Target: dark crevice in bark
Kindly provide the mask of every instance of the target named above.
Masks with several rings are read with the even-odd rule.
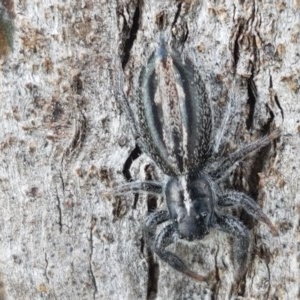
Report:
[[[80,77],[81,75],[80,73],[78,74],[74,76],[73,75],[71,86],[72,90],[78,95],[81,95],[83,90],[83,83]]]
[[[147,205],[148,213],[151,213],[157,209],[157,202],[158,200],[156,196],[152,195],[148,195],[147,200]],[[150,164],[145,167],[146,178],[145,179],[150,181],[154,179],[153,171],[153,166]]]
[[[145,247],[145,242],[144,237],[141,237],[140,240],[140,251],[143,255]]]
[[[130,169],[133,162],[135,160],[143,153],[137,144],[126,160],[123,167],[122,173],[125,178],[128,182],[133,181],[133,179],[130,172]],[[134,195],[134,201],[132,207],[134,209],[136,209],[139,196],[139,195],[140,194],[136,193]]]
[[[172,23],[172,26],[170,27],[174,27],[176,24],[181,12],[182,7],[182,3],[178,3],[177,7],[177,11],[176,11],[174,19]]]
[[[126,200],[124,200],[121,196],[119,199],[119,197],[115,200],[117,200],[113,205],[113,210],[112,212],[114,217],[113,222],[114,222],[118,219],[122,218],[126,213],[127,209],[126,208]]]
[[[124,69],[126,65],[128,62],[130,56],[130,52],[132,48],[134,42],[136,38],[139,27],[140,11],[140,4],[138,0],[138,2],[133,16],[132,25],[129,32],[129,36],[127,40],[125,41],[124,45],[122,61],[122,68]]]
[[[256,101],[257,97],[257,91],[253,78],[253,74],[248,80],[247,84],[248,94],[248,99],[247,103],[249,107],[249,110],[248,117],[246,120],[246,127],[248,131],[251,127],[252,127]]]
[[[266,110],[268,111],[269,115],[269,116],[265,124],[262,128],[262,129],[264,133],[268,133],[271,127],[271,125],[273,121],[275,116],[273,112],[269,106],[270,105],[266,104]]]
[[[220,278],[219,270],[217,262],[217,259],[219,251],[219,246],[217,246],[217,249],[214,257],[215,263],[215,279],[216,281],[212,287],[212,300],[218,299],[219,291],[221,283]]]
[[[274,98],[274,100],[276,104],[280,110],[283,121],[284,119],[284,112],[282,107],[281,106],[277,95],[275,93]],[[270,74],[269,85],[269,89],[272,90],[273,88],[273,84],[272,77]]]
[[[62,172],[60,171],[59,175],[61,182],[63,195],[65,192],[65,186],[63,176],[62,177]]]
[[[134,149],[132,151],[129,156],[126,160],[123,167],[122,173],[125,178],[128,182],[133,181],[133,179],[130,172],[130,169],[133,162],[135,160],[143,153],[137,144]]]
[[[58,191],[56,191],[57,195],[56,196],[57,203],[58,215],[58,220],[59,230],[61,234],[62,232],[62,214],[61,203],[60,199],[58,195]]]
[[[91,220],[90,235],[89,239],[90,247],[89,266],[89,271],[91,276],[92,282],[94,289],[93,295],[93,299],[96,299],[96,295],[98,290],[95,276],[93,270],[92,262],[93,260],[93,246],[94,248],[93,241],[93,230],[95,226],[97,219],[94,217],[92,217]]]
[[[277,95],[275,95],[274,98],[276,104],[280,110],[283,121],[284,119],[284,112],[281,106]]]
[[[236,69],[239,59],[239,39],[243,31],[244,27],[244,22],[245,21],[241,20],[236,31],[237,32],[234,38],[233,47],[233,64]]]
[[[150,213],[155,211],[157,208],[157,199],[156,197],[151,195],[152,196],[148,196],[147,201],[148,212]]]
[[[153,253],[150,249],[146,252],[148,252],[148,278],[147,299],[149,300],[156,299],[157,292],[158,290],[159,268],[159,263],[155,262]],[[148,195],[147,198],[147,209],[150,214],[157,209],[157,201],[158,201],[157,197],[156,197],[152,195]],[[153,166],[149,164],[145,167],[146,179],[147,180],[153,180],[154,176],[153,171]]]
[[[268,271],[268,282],[271,283],[271,274],[269,264],[270,263],[266,262],[266,266]],[[270,299],[271,284],[269,284],[268,287],[266,295],[266,299]]]
[[[58,211],[58,220],[59,230],[61,234],[62,232],[62,226],[63,228],[62,221],[62,212],[61,201],[58,195],[58,191],[56,187],[56,194],[57,206],[56,204]],[[59,176],[61,183],[61,189],[63,193],[63,196],[65,193],[65,185],[64,180],[62,174],[62,173],[60,170]]]
[[[182,9],[182,4],[180,1],[177,6],[177,10],[175,14],[174,19],[171,25],[171,31],[173,38],[172,42],[172,46],[176,49],[181,49],[182,52],[183,48],[183,47],[188,37],[189,33],[189,31],[187,23],[181,19],[179,19]]]
[[[147,296],[147,300],[152,300],[156,299],[158,288],[159,269],[159,265],[158,263],[154,261],[154,257],[153,254],[150,250],[146,251],[148,252],[148,279]]]
[[[44,272],[47,283],[49,284],[49,280],[50,281],[48,276],[47,271],[49,263],[47,255],[47,253],[45,253],[45,272]]]

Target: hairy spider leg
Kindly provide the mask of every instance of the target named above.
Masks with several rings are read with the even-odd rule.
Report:
[[[155,236],[156,232],[156,227],[160,224],[169,220],[169,215],[168,211],[164,210],[155,212],[149,215],[146,220],[143,232],[147,242],[150,246],[153,251],[164,261],[176,270],[198,281],[203,281],[209,278],[197,274],[189,269],[185,264],[178,256],[171,252],[165,250],[165,248],[175,242],[178,237],[178,232],[175,224],[173,223],[168,225],[163,228],[157,236]]]
[[[225,131],[226,131],[228,127],[227,126],[228,121],[232,113],[231,111],[232,107],[232,101],[233,101],[230,97],[230,99],[229,103],[228,103],[224,114],[222,120],[221,124],[218,128],[215,133],[215,139],[214,137],[213,147],[212,151],[213,155],[219,153],[221,145],[222,145],[223,139],[225,139]]]
[[[211,169],[209,173],[213,178],[218,179],[220,180],[228,175],[231,169],[234,165],[237,162],[241,160],[249,154],[253,152],[255,152],[268,145],[274,140],[280,136],[280,132],[279,130],[275,130],[274,132],[269,135],[257,140],[254,142],[246,145],[240,149],[230,154],[226,157],[221,159],[222,160],[217,161],[216,166]]]
[[[146,240],[146,241],[151,248],[153,248],[153,241],[155,237],[157,224],[158,225],[169,220],[169,212],[165,210],[160,210],[162,211],[157,211],[149,214],[146,219],[143,229],[143,235]]]
[[[233,206],[241,207],[250,215],[256,219],[264,223],[270,228],[271,232],[274,236],[278,236],[278,231],[276,227],[272,223],[268,217],[266,216],[258,205],[252,198],[245,194],[240,192],[230,191],[218,198],[218,200],[217,204],[222,207]]]
[[[107,191],[103,192],[104,195],[122,195],[128,193],[136,193],[145,192],[148,194],[157,195],[161,195],[162,193],[162,184],[159,183],[154,181],[144,181],[138,182],[140,181],[135,181],[129,183],[117,186],[117,187]]]
[[[237,277],[240,278],[244,275],[247,269],[248,251],[250,242],[249,237],[249,232],[245,225],[244,225],[238,220],[236,218],[225,215],[219,215],[215,214],[216,221],[215,226],[218,229],[229,234],[234,237],[234,245],[233,249],[238,249],[234,253],[233,257],[234,259],[234,265],[238,268]]]
[[[181,260],[178,256],[171,252],[165,250],[165,248],[175,242],[178,237],[178,232],[175,224],[173,223],[163,228],[160,232],[156,237],[154,241],[153,247],[153,251],[165,262],[176,270],[180,272],[197,281],[205,281],[209,278],[196,273],[189,269],[186,265],[183,260]]]

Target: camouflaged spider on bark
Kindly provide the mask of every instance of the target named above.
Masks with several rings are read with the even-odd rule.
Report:
[[[171,244],[175,242],[178,238],[190,241],[203,239],[209,232],[212,227],[230,234],[242,244],[246,253],[249,244],[248,229],[237,219],[223,212],[221,208],[233,206],[241,207],[254,218],[267,224],[273,234],[277,236],[277,229],[253,199],[244,193],[230,190],[224,191],[219,185],[238,161],[244,159],[247,155],[264,147],[279,136],[279,130],[253,142],[226,156],[219,157],[214,153],[215,133],[213,126],[213,113],[211,104],[206,92],[205,87],[197,68],[189,58],[183,58],[175,49],[169,49],[162,41],[157,50],[153,52],[146,64],[142,69],[139,78],[139,90],[136,104],[138,108],[135,116],[125,96],[121,95],[120,100],[132,125],[132,129],[140,149],[147,154],[164,173],[164,177],[160,182],[150,181],[135,181],[116,187],[106,193],[115,195],[129,193],[138,193],[143,192],[163,196],[166,202],[167,209],[150,213],[145,222],[143,230],[144,237],[151,248],[162,260],[178,271],[198,281],[207,280],[207,276],[199,275],[189,269],[180,257],[165,249]],[[239,273],[243,273],[244,269],[243,265],[246,254],[238,250],[235,259],[239,267]],[[168,223],[156,234],[157,226],[164,222]]]

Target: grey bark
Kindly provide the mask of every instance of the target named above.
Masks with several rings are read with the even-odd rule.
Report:
[[[263,299],[300,299],[299,247],[300,243],[299,159],[300,105],[299,98],[300,2],[234,1],[123,1],[70,1],[62,2],[53,0],[45,2],[21,1],[14,3],[14,36],[13,51],[1,60],[0,154],[0,201],[1,207],[0,230],[0,249],[1,299]],[[132,210],[133,196],[110,198],[102,196],[101,192],[116,183],[125,183],[121,173],[124,162],[135,143],[129,124],[116,98],[115,83],[119,71],[115,63],[120,57],[128,61],[125,67],[125,90],[128,95],[133,94],[139,69],[154,48],[158,38],[158,23],[163,13],[167,21],[165,26],[177,36],[188,28],[188,38],[184,46],[196,52],[210,98],[221,107],[232,97],[234,117],[230,119],[230,148],[256,138],[267,127],[281,127],[283,137],[263,156],[259,156],[239,165],[231,178],[232,185],[257,196],[257,201],[279,230],[279,237],[273,237],[266,226],[258,223],[251,227],[252,253],[246,276],[237,282],[234,278],[232,255],[234,248],[229,237],[220,232],[213,231],[206,239],[193,244],[178,242],[173,248],[193,270],[203,275],[216,271],[209,282],[198,283],[174,271],[151,254],[143,243],[141,228],[148,209],[149,199],[141,195],[136,206]],[[136,178],[143,178],[145,166],[149,163],[159,175],[154,163],[144,155],[134,163],[132,170]]]

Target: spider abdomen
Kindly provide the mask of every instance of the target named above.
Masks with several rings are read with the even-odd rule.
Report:
[[[188,58],[184,59],[175,51],[167,52],[163,43],[158,50],[153,52],[141,72],[139,80],[138,111],[138,122],[142,147],[153,159],[164,172],[169,175],[180,175],[198,169],[207,158],[210,149],[210,145],[212,128],[212,115],[209,100],[206,93],[204,84],[192,61]]]

